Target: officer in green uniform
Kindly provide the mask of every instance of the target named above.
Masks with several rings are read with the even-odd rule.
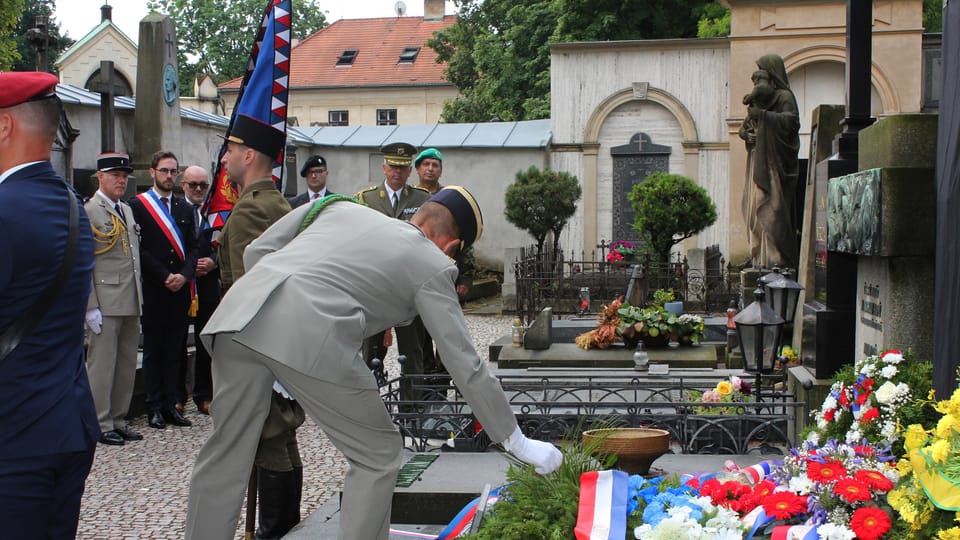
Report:
[[[219,254],[224,293],[249,270],[243,262],[244,250],[269,227],[292,210],[290,205],[277,188],[272,177],[273,163],[284,145],[284,134],[270,125],[249,116],[240,114],[226,139],[228,148],[221,161],[231,180],[240,187],[240,195],[221,232]],[[264,540],[280,538],[300,521],[303,466],[299,452],[296,431],[306,417],[300,404],[274,391],[272,395],[269,413],[263,425],[255,459],[260,518],[254,540]],[[216,410],[218,403],[214,398],[210,410]]]
[[[430,192],[421,188],[406,184],[412,172],[412,162],[417,153],[417,148],[410,144],[402,142],[395,142],[383,146],[380,150],[384,157],[382,168],[384,177],[384,181],[358,192],[355,196],[360,202],[390,217],[408,221],[431,196]],[[424,373],[424,361],[423,344],[426,333],[421,319],[418,315],[409,325],[396,327],[398,354],[407,357],[401,368],[404,375],[418,375]],[[389,337],[385,331],[364,340],[363,356],[369,367],[372,358],[384,359],[389,343]],[[414,391],[410,380],[401,383],[401,399],[405,400],[418,401],[422,399],[421,393]]]

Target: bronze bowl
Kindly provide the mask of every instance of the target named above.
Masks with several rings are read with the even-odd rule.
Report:
[[[583,443],[586,448],[592,448],[594,453],[602,455],[617,455],[616,468],[631,474],[645,475],[649,473],[650,466],[655,460],[668,451],[669,445],[669,432],[661,429],[649,428],[607,428],[590,430],[583,432]]]

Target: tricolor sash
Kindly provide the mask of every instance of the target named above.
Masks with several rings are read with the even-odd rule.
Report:
[[[146,210],[151,216],[170,243],[181,261],[185,261],[185,244],[180,229],[175,224],[172,216],[170,212],[161,202],[155,192],[152,189],[144,193],[138,194],[137,198],[143,203]],[[173,204],[171,195],[169,204]]]
[[[480,497],[477,497],[461,510],[441,533],[436,538],[436,540],[446,540],[458,537],[469,531],[472,522],[476,514],[480,501]],[[486,503],[486,507],[490,507],[499,499],[501,489],[506,486],[500,486],[489,491]]]
[[[618,470],[608,470],[606,471],[592,471],[583,473],[580,478],[580,490],[578,516],[575,531],[576,540],[619,540],[626,537],[626,529],[628,486],[628,474]]]

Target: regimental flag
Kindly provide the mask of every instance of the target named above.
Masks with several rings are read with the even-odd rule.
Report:
[[[226,133],[230,133],[239,114],[247,115],[266,123],[286,134],[292,15],[291,0],[268,0],[257,36],[251,52],[247,70],[241,83],[237,100]],[[209,192],[203,210],[208,226],[217,229],[222,228],[229,213],[239,196],[236,186],[231,183],[225,169],[219,162],[227,150],[226,141],[218,154],[213,187]],[[274,159],[273,178],[279,190],[282,185],[284,151],[283,148]]]

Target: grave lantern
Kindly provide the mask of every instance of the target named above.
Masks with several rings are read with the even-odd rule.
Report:
[[[733,318],[745,364],[746,370],[758,374],[771,372],[774,367],[783,327],[785,321],[764,302],[764,291],[759,287],[753,292],[756,299]]]
[[[768,292],[767,287],[771,282],[778,280],[782,277],[781,272],[779,266],[775,265],[770,273],[765,274],[758,279],[758,287],[763,288],[765,293]]]
[[[768,303],[775,313],[777,313],[788,325],[793,323],[800,294],[804,289],[799,283],[790,279],[790,272],[785,272],[777,279],[773,280],[766,285]]]

